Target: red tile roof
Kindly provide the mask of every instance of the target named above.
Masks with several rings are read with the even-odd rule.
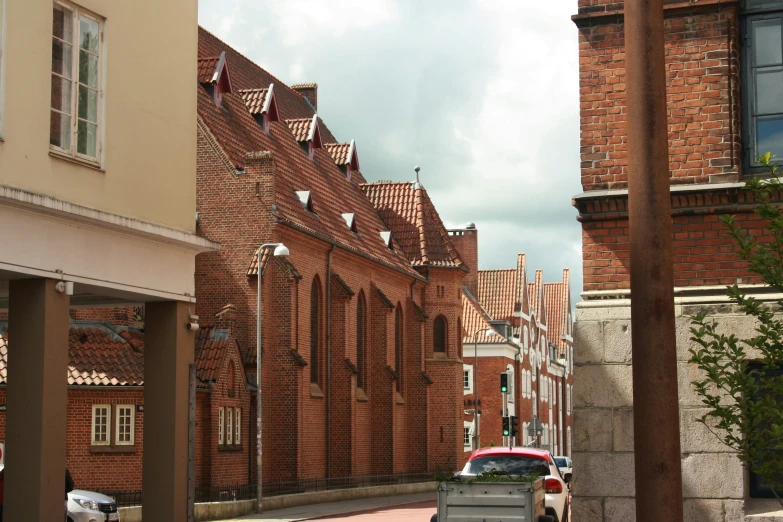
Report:
[[[491,318],[476,299],[467,292],[463,292],[462,300],[463,308],[463,317],[462,321],[463,331],[463,354],[471,357],[468,345],[474,343],[474,338],[477,331],[491,328]],[[488,336],[486,331],[482,331],[475,339],[479,344],[505,344],[510,341],[500,335]]]
[[[210,83],[214,80],[214,76],[217,71],[217,66],[221,56],[211,56],[207,57],[199,58],[197,67],[198,81],[200,83]]]
[[[315,125],[315,119],[311,117],[311,118],[288,119],[284,121],[289,127],[297,142],[303,142],[311,140],[314,132],[313,126]]]
[[[371,184],[362,184],[362,188],[380,215],[396,241],[404,251],[413,266],[423,266],[427,265],[464,268],[464,263],[452,243],[450,237],[425,189],[419,183],[401,182],[379,182]]]
[[[536,270],[535,283],[528,283],[528,293],[531,312],[535,315],[536,323],[540,325],[548,325],[547,320],[547,313],[543,293],[543,274],[542,270]]]
[[[568,345],[567,341],[561,339],[561,335],[568,331],[567,323],[568,323],[571,304],[570,299],[569,276],[568,269],[564,269],[564,282],[548,283],[544,283],[543,287],[544,291],[547,315],[548,317],[547,336],[550,341],[555,343],[558,347],[560,354],[564,354],[564,350]]]
[[[242,97],[237,93],[224,94],[222,99],[223,107],[217,107],[205,89],[198,85],[198,114],[235,166],[240,169],[246,167],[246,154],[268,151],[273,155],[275,168],[276,217],[280,223],[309,233],[335,243],[349,251],[354,251],[415,278],[421,278],[412,268],[404,255],[386,247],[379,234],[387,228],[357,184],[346,179],[327,150],[316,150],[312,160],[302,150],[288,126],[280,122],[271,124],[270,135],[265,134],[248,110]],[[204,29],[199,27],[199,56],[216,56],[225,51],[234,88],[240,90],[253,89],[274,83],[275,96],[281,119],[312,121],[315,113],[302,96]],[[295,192],[311,190],[314,208],[314,213],[304,209]],[[353,233],[345,224],[342,213],[356,213],[358,233]],[[337,142],[327,127],[319,119],[319,128],[323,142]],[[353,173],[354,182],[362,182],[364,178],[358,173]]]
[[[351,161],[350,154],[351,143],[326,143],[324,146],[331,155],[337,165],[346,165]]]
[[[143,333],[103,323],[85,322],[72,322],[69,333],[69,361],[67,371],[67,380],[69,385],[139,386],[144,384],[144,350]],[[222,361],[226,352],[235,341],[221,338],[220,331],[216,337],[212,329],[208,327],[199,330],[196,341],[195,358],[197,377],[201,384],[216,381],[218,368],[215,361]],[[0,382],[6,385],[8,374],[8,354],[9,338],[4,323],[0,328]]]
[[[261,114],[264,112],[267,95],[269,91],[269,88],[259,88],[255,89],[248,89],[240,90],[239,93],[245,103],[248,110],[251,114]]]
[[[513,325],[515,321],[513,315],[518,301],[517,286],[517,269],[503,269],[501,270],[482,270],[478,272],[478,299],[484,308],[494,320],[510,321]]]

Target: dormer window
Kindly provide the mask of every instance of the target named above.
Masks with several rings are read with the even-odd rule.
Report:
[[[350,230],[354,233],[358,233],[356,223],[356,218],[354,213],[343,213],[342,216]]]
[[[222,96],[233,92],[226,58],[226,54],[224,50],[219,57],[202,58],[198,60],[198,79],[199,83],[203,84],[212,97],[217,106],[222,107]]]
[[[382,231],[381,230],[380,235],[385,244],[387,248],[392,249],[392,236],[390,231]]]
[[[270,84],[268,88],[239,90],[239,92],[243,99],[248,110],[265,133],[269,133],[271,122],[279,121],[279,116],[274,89],[274,84]]]
[[[355,141],[353,140],[349,143],[328,143],[325,146],[330,153],[336,164],[344,174],[347,180],[351,181],[353,172],[359,172],[359,165],[358,156],[356,149]]]
[[[296,191],[297,196],[305,209],[309,212],[314,213],[314,209],[311,195],[311,191]]]
[[[303,119],[297,119],[285,120],[291,130],[296,140],[300,145],[305,153],[312,159],[314,158],[315,149],[322,148],[322,143],[317,114],[315,114],[312,119],[307,118]]]

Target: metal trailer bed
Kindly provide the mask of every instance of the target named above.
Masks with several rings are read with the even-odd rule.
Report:
[[[545,515],[545,500],[544,479],[540,479],[535,482],[442,482],[438,484],[437,514],[432,517],[431,522],[547,522],[553,521],[552,517]]]

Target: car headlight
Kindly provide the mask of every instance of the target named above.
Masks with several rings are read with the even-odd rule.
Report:
[[[92,510],[97,511],[99,510],[99,504],[97,501],[93,501],[85,499],[79,499],[78,498],[77,503],[83,507],[83,508]]]

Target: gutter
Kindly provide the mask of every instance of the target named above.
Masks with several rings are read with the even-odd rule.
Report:
[[[331,322],[331,263],[332,253],[336,245],[332,244],[327,254],[326,295],[326,477],[331,478],[331,373],[331,330],[330,326]]]

